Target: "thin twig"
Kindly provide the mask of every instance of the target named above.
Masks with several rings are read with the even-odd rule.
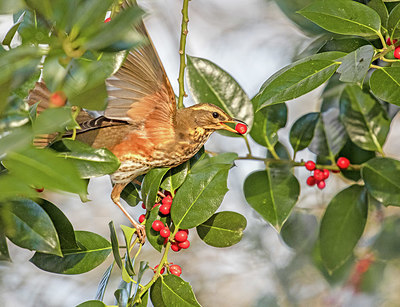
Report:
[[[186,40],[188,32],[188,28],[187,26],[189,21],[188,14],[188,6],[189,0],[183,0],[182,17],[181,29],[180,44],[179,55],[180,53],[180,65],[178,81],[179,86],[178,108],[184,108],[183,99],[186,95],[184,87],[184,73],[186,65]]]

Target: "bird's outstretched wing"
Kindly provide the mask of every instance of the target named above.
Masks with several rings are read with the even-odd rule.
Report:
[[[109,100],[104,116],[109,119],[122,120],[126,121],[140,127],[143,132],[142,138],[150,138],[153,143],[162,142],[174,138],[174,125],[176,109],[176,102],[174,93],[172,88],[158,55],[142,22],[135,28],[148,40],[147,44],[137,49],[130,51],[126,58],[125,62],[115,74],[107,80]]]

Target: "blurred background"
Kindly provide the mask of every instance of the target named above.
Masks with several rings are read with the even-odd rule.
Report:
[[[263,162],[247,161],[237,161],[236,166],[231,170],[228,185],[229,190],[220,209],[236,211],[244,215],[248,222],[242,241],[233,247],[220,249],[208,246],[198,238],[194,230],[190,233],[191,247],[178,253],[170,254],[170,260],[183,268],[182,277],[191,284],[200,303],[205,306],[394,306],[399,306],[400,272],[398,265],[387,267],[380,280],[380,284],[384,286],[368,293],[357,293],[342,280],[336,284],[336,279],[327,276],[312,263],[311,257],[286,245],[275,230],[264,221],[245,201],[242,188],[244,180],[250,172],[264,168]],[[275,72],[291,62],[312,40],[303,32],[284,14],[275,1],[261,0],[218,0],[194,0],[189,2],[189,33],[187,41],[187,54],[211,60],[232,75],[252,99],[264,81]],[[42,271],[28,261],[33,253],[15,246],[9,241],[10,255],[14,262],[0,264],[0,306],[8,307],[23,306],[73,306],[94,298],[101,276],[111,262],[111,257],[99,267],[88,273],[76,276],[58,275]],[[109,239],[108,223],[112,220],[116,226],[128,223],[109,198],[111,190],[111,183],[108,176],[92,180],[89,186],[89,202],[83,204],[78,197],[45,192],[43,196],[59,205],[77,230],[94,231]],[[145,22],[174,89],[178,94],[179,44],[182,0],[147,0],[139,2],[148,14]],[[337,176],[332,176],[323,192],[305,185],[308,172],[296,168],[295,173],[301,184],[302,192],[295,210],[319,215],[319,208],[325,208],[334,194],[348,184]],[[289,144],[287,139],[291,124],[302,115],[319,109],[321,87],[311,93],[288,103],[289,110],[287,127],[279,132],[280,140],[285,145]],[[244,141],[214,134],[206,145],[206,149],[216,152],[234,151],[243,156],[247,153]],[[298,245],[305,246],[314,239],[317,220],[306,221],[310,231],[298,233]],[[394,156],[398,150],[393,141],[399,122],[395,119],[385,149],[389,156]],[[143,259],[150,260],[150,266],[155,266],[159,260],[159,254],[147,243],[142,253]],[[113,305],[113,292],[119,284],[119,273],[116,269],[114,277],[108,287],[105,302]],[[1,16],[0,24],[3,37],[12,24],[12,16]],[[264,148],[252,142],[253,154],[264,158],[266,153]],[[307,151],[299,152],[297,159],[314,159],[313,154]],[[136,218],[143,213],[143,208],[128,208]],[[190,96],[184,100],[186,105],[192,104]],[[318,30],[310,26],[308,33]],[[292,1],[294,5],[303,1]]]

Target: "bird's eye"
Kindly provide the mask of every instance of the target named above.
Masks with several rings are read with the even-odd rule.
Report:
[[[218,118],[219,116],[220,115],[216,112],[213,112],[212,114],[214,118]]]

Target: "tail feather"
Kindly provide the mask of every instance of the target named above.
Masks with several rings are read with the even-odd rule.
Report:
[[[35,87],[31,90],[29,92],[27,99],[27,101],[30,106],[34,104],[39,102],[37,109],[37,112],[40,113],[45,109],[49,107],[50,103],[50,99],[51,93],[43,81],[38,81],[40,82],[36,82]]]

